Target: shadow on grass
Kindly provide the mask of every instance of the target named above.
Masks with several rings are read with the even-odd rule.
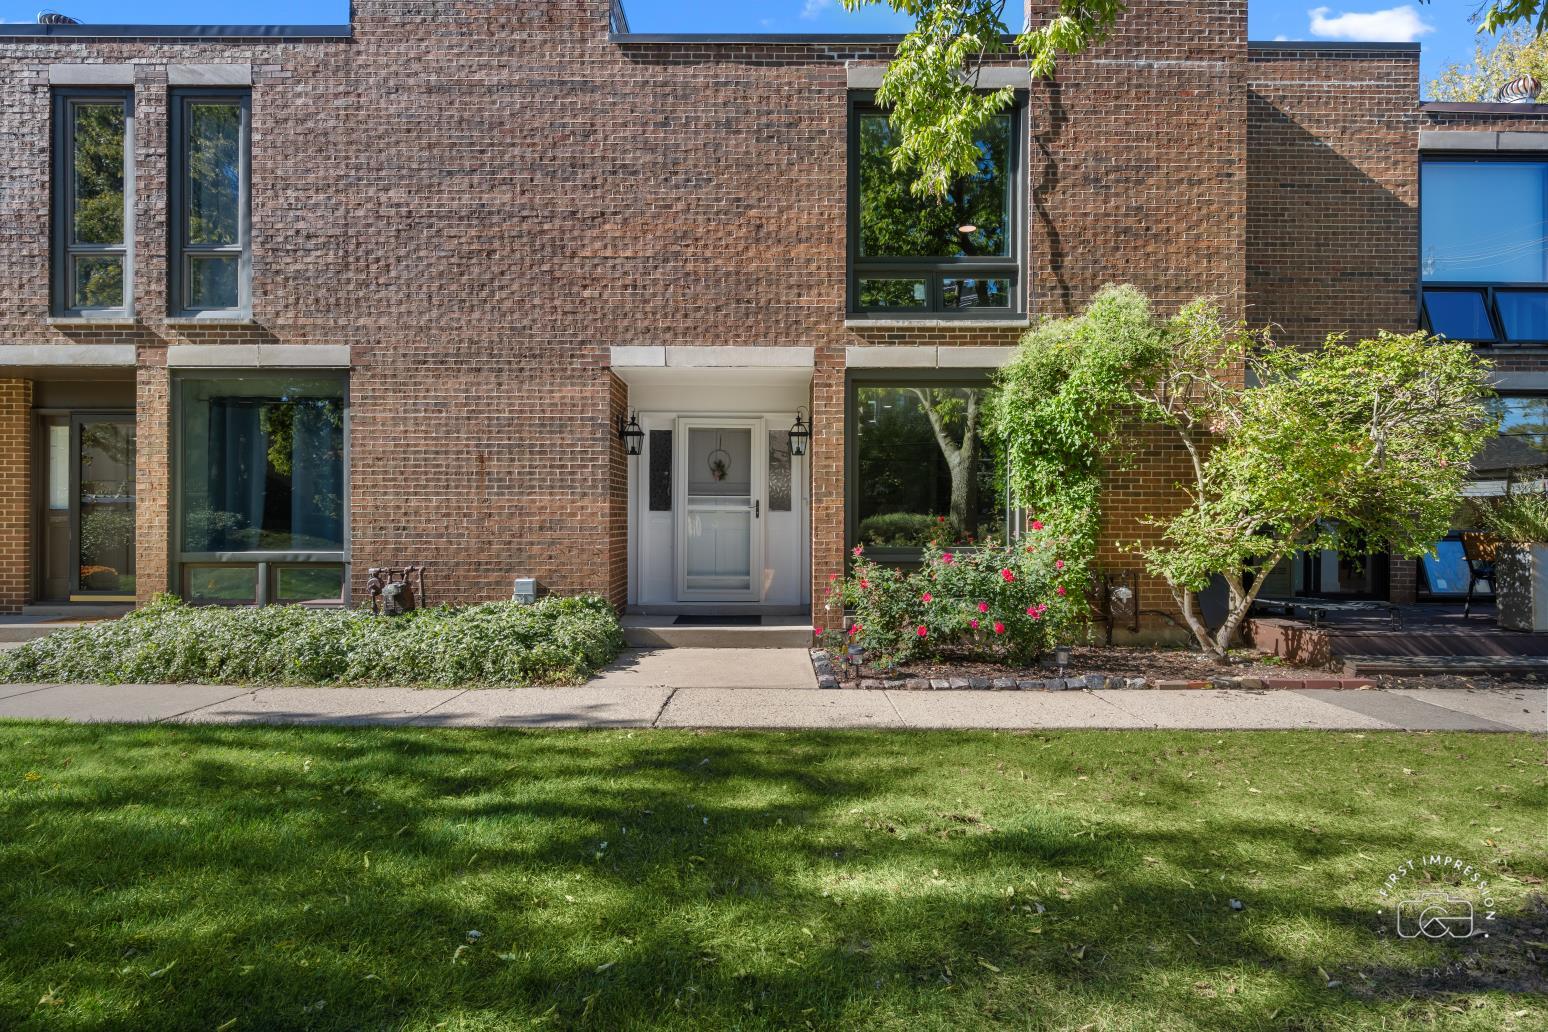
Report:
[[[964,1027],[1307,1028],[1403,1017],[1417,1003],[1327,989],[1328,973],[1361,964],[1397,971],[1442,960],[1444,947],[1384,941],[1371,899],[1389,865],[1417,850],[1412,814],[1466,810],[1446,793],[1360,802],[1372,771],[1423,763],[1425,739],[1370,736],[1354,761],[1337,758],[1350,736],[1266,735],[1142,734],[591,733],[1,725],[6,840],[0,847],[0,1026],[24,1028],[215,1028],[237,1016],[239,1028],[480,1027]],[[1529,842],[1542,790],[1509,784],[1492,819]],[[1467,745],[1503,764],[1531,752],[1531,739],[1499,736]],[[1442,826],[1439,830],[1458,851],[1477,837]],[[1520,1008],[1521,999],[1495,985],[1498,1008]],[[1307,784],[1308,757],[1321,757],[1321,785]],[[1272,802],[1245,795],[1243,775],[1269,792]]]

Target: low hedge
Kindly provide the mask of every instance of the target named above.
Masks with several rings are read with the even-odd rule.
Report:
[[[294,606],[251,608],[193,607],[167,596],[118,620],[58,632],[0,654],[0,682],[182,683],[315,685],[496,686],[579,683],[616,657],[624,642],[614,610],[601,597],[549,597],[529,606],[508,602],[425,609],[394,618],[377,617],[364,610],[323,610]]]

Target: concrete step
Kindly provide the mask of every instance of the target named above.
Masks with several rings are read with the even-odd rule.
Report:
[[[678,625],[674,615],[646,615],[630,614],[621,619],[626,642],[633,648],[696,648],[763,649],[802,647],[811,644],[812,634],[810,626],[804,622],[797,623],[787,616],[763,616],[759,625],[728,624],[724,625],[702,624]]]
[[[1481,675],[1512,676],[1533,675],[1548,680],[1548,656],[1482,656],[1460,655],[1422,656],[1398,655],[1350,655],[1342,658],[1344,675],[1374,676],[1378,675],[1411,676],[1436,675]]]
[[[130,612],[133,607],[127,604],[35,604],[24,606],[21,613],[0,615],[0,643],[19,643],[37,639],[57,631],[81,626],[87,623],[115,619]]]

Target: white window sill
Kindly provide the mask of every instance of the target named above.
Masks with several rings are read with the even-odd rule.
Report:
[[[138,324],[137,318],[131,315],[83,315],[79,316],[52,316],[47,319],[47,325],[63,327],[96,326],[130,326]]]

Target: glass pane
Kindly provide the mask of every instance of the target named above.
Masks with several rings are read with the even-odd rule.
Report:
[[[184,600],[193,603],[257,604],[258,573],[257,566],[184,566]]]
[[[1497,306],[1507,339],[1514,341],[1528,341],[1533,342],[1548,341],[1548,292],[1528,291],[1497,291],[1495,297]]]
[[[944,280],[943,285],[943,302],[946,309],[969,308],[1009,308],[1010,286],[1008,279],[964,279],[959,280]]]
[[[789,512],[792,507],[792,487],[790,441],[788,429],[768,430],[769,453],[768,458],[768,507],[771,512]]]
[[[78,244],[122,245],[124,241],[124,212],[126,113],[122,100],[109,103],[79,102],[71,103],[71,157],[70,184],[72,212],[71,241]]]
[[[93,421],[80,424],[79,485],[79,586],[82,591],[133,595],[135,588],[135,463],[136,429],[133,423],[121,421]]]
[[[935,541],[946,544],[982,543],[1003,537],[1003,463],[999,444],[986,435],[981,412],[982,388],[923,386],[857,386],[855,396],[857,543],[875,547],[918,548]],[[932,409],[942,429],[938,435],[929,416]]]
[[[343,598],[344,569],[342,565],[314,566],[283,566],[275,568],[272,600],[281,603],[337,602]]]
[[[1548,250],[1545,246],[1548,218],[1548,164],[1533,162],[1459,162],[1431,161],[1423,164],[1421,174],[1421,250],[1424,281],[1437,282],[1537,283],[1548,280]]]
[[[1499,396],[1492,401],[1491,408],[1500,421],[1499,435],[1486,443],[1472,463],[1473,472],[1497,474],[1514,470],[1538,468],[1548,465],[1548,396]]]
[[[195,102],[187,106],[185,170],[185,230],[187,243],[191,245],[235,245],[239,243],[239,218],[241,162],[241,107],[235,103]]]
[[[224,380],[187,379],[181,382],[180,450],[182,463],[182,538],[184,551],[338,551],[343,549],[345,490],[344,451],[344,383],[338,379],[297,377]]]
[[[691,591],[747,592],[753,587],[751,552],[753,511],[752,482],[752,431],[745,428],[690,428],[688,432],[688,493],[686,519],[685,587]]]
[[[1465,341],[1492,341],[1495,335],[1489,319],[1482,291],[1424,291],[1424,304],[1433,332],[1452,340]]]
[[[862,309],[924,309],[928,303],[926,280],[920,279],[905,279],[876,278],[860,280],[858,307]]]
[[[650,430],[649,435],[649,510],[669,512],[672,508],[672,489],[671,474],[673,459],[673,430]]]
[[[77,309],[124,308],[123,257],[111,255],[76,255],[70,259],[71,280],[70,291],[70,306]]]
[[[68,423],[55,423],[48,426],[48,508],[57,511],[67,510],[70,504],[69,491],[71,463],[70,450],[71,431]]]
[[[1438,594],[1461,594],[1466,592],[1469,582],[1469,572],[1460,540],[1442,540],[1435,543],[1435,554],[1422,556],[1422,566],[1430,592]],[[1475,587],[1476,594],[1492,595],[1492,584],[1484,580]]]
[[[1009,165],[1013,123],[1011,115],[997,116],[978,133],[979,165],[974,174],[958,182],[939,200],[918,198],[910,192],[914,172],[893,168],[893,131],[884,113],[859,115],[860,255],[867,256],[941,257],[1010,255],[1010,184]]]
[[[238,258],[234,256],[191,256],[187,258],[188,265],[189,291],[187,307],[191,309],[227,309],[238,308],[240,301],[238,287]]]

